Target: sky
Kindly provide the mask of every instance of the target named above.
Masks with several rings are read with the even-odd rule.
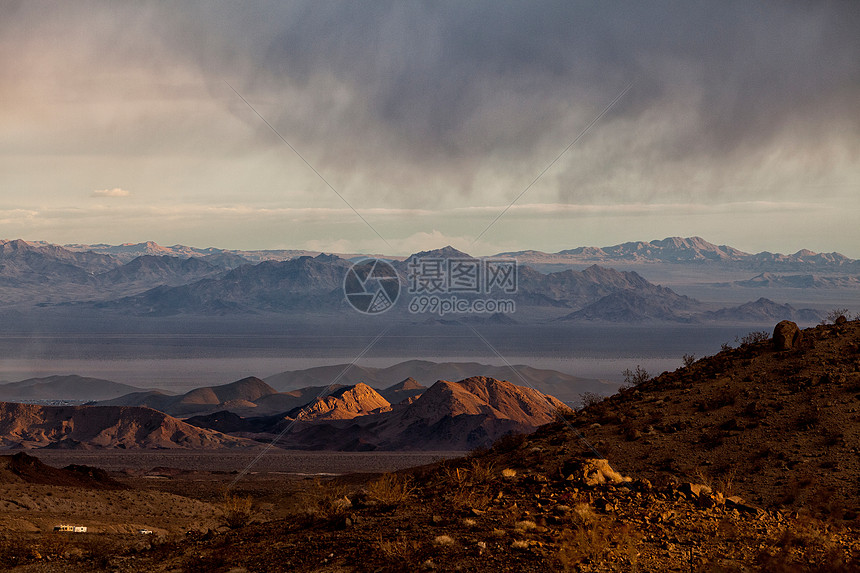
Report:
[[[155,242],[238,249],[308,249],[328,252],[406,254],[450,244],[474,255],[529,249],[546,251],[693,235],[748,251],[794,252],[802,248],[860,256],[860,2],[610,2],[446,2],[41,2],[37,0],[0,3],[0,238],[70,243]]]

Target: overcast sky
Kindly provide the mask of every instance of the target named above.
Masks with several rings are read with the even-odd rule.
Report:
[[[68,243],[154,242],[228,248],[304,248],[329,251],[403,254],[450,244],[476,255],[523,249],[551,250],[692,235],[752,252],[837,251],[860,259],[860,2],[489,2],[312,2],[3,2],[0,6],[0,237]],[[491,228],[487,228],[519,195],[519,199]]]

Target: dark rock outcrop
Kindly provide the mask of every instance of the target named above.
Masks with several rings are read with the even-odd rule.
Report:
[[[802,338],[802,335],[796,323],[784,319],[775,326],[773,334],[773,342],[775,350],[780,351],[790,350],[796,348]]]

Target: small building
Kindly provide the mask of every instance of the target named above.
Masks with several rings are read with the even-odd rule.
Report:
[[[62,524],[54,526],[54,531],[62,532],[81,533],[87,533],[87,526],[82,526],[65,524]]]

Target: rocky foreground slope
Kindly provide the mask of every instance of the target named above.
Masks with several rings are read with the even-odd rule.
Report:
[[[626,390],[579,413],[571,423],[621,470],[654,480],[674,478],[719,483],[762,506],[813,509],[826,515],[856,517],[860,511],[860,454],[860,320],[805,329],[789,350],[776,350],[772,338],[748,342]]]

